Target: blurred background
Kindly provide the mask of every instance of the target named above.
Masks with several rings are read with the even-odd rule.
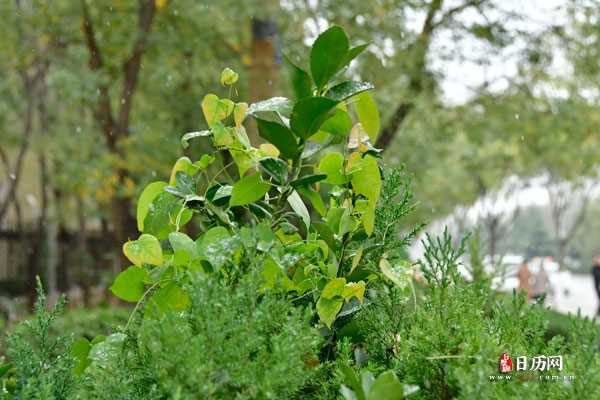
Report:
[[[407,229],[418,220],[429,223],[425,229],[436,233],[446,225],[457,239],[468,232],[476,232],[485,269],[503,271],[496,285],[507,292],[518,285],[518,268],[528,259],[532,273],[544,268],[549,275],[548,304],[564,312],[580,309],[587,315],[594,314],[597,306],[591,272],[592,257],[600,252],[600,1],[592,0],[194,0],[0,0],[0,308],[5,318],[13,318],[32,299],[36,274],[41,276],[50,295],[68,291],[73,306],[97,304],[107,300],[105,287],[125,264],[120,255],[121,243],[136,236],[135,201],[147,182],[167,179],[172,164],[182,153],[181,134],[205,128],[199,104],[205,93],[228,94],[218,83],[220,71],[227,66],[239,72],[238,97],[249,102],[291,92],[284,55],[305,66],[310,43],[331,24],[343,25],[354,43],[372,42],[365,55],[352,62],[346,74],[373,83],[383,122],[376,146],[383,149],[388,166],[404,164],[412,176],[418,210],[405,221]],[[196,144],[184,152],[197,158],[206,150]],[[417,242],[410,254],[416,258],[421,251]]]

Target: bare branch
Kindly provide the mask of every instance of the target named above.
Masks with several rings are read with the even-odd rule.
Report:
[[[146,0],[140,2],[140,7],[138,13],[138,36],[130,56],[125,62],[123,66],[124,72],[124,82],[120,100],[121,106],[119,113],[118,122],[120,133],[126,135],[132,106],[133,94],[137,86],[142,56],[146,48],[149,33],[151,28],[155,13],[155,0]]]

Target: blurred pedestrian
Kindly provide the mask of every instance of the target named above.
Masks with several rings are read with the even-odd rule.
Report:
[[[538,300],[543,299],[547,293],[549,286],[549,279],[548,275],[545,270],[543,262],[540,265],[539,271],[535,275],[533,280],[532,291],[531,289],[533,299]]]
[[[524,291],[529,301],[531,298],[531,273],[528,266],[527,261],[524,261],[519,269],[518,274],[518,278],[519,282],[518,289],[520,291]]]
[[[599,304],[597,312],[598,315],[600,315],[600,256],[594,256],[593,261],[592,274],[594,278],[594,285],[598,298]]]

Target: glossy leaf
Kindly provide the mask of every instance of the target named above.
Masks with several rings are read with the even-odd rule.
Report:
[[[136,215],[138,230],[143,233],[144,230],[144,220],[148,213],[150,207],[152,203],[157,196],[162,193],[164,188],[167,184],[166,182],[162,182],[153,182],[146,186],[139,198],[137,206],[137,210]]]
[[[189,158],[184,156],[178,159],[174,165],[171,172],[169,183],[169,185],[176,185],[176,173],[181,171],[191,176],[195,174],[199,171],[199,167],[193,163]]]
[[[373,89],[374,87],[370,82],[345,81],[334,86],[326,92],[325,96],[339,102],[347,99],[365,91]]]
[[[307,139],[319,130],[321,126],[330,116],[332,111],[338,102],[325,97],[308,97],[297,102],[293,109],[290,121],[290,127],[295,134],[303,139]]]
[[[375,143],[380,129],[380,116],[376,104],[368,92],[362,92],[356,96],[356,100],[354,105],[358,118],[364,129],[367,132],[372,143]]]
[[[364,51],[370,44],[371,43],[366,43],[351,47],[347,54],[344,62],[344,66],[348,65],[354,59]]]
[[[183,226],[188,222],[193,214],[191,210],[185,209],[182,200],[167,192],[162,192],[153,201],[144,220],[144,233],[148,233],[154,235],[157,239],[162,240],[166,239],[169,233],[176,230],[175,223],[178,215],[180,216],[179,223],[179,227]]]
[[[319,182],[326,179],[328,175],[324,174],[309,174],[311,175],[306,175],[291,182],[289,184],[295,188],[304,187]]]
[[[304,223],[308,231],[310,224],[310,215],[304,203],[297,192],[295,190],[288,196],[287,201],[296,214],[298,214]]]
[[[205,130],[201,131],[189,132],[183,135],[181,139],[181,144],[183,148],[185,148],[189,147],[189,140],[199,137],[208,137],[212,135],[212,132],[208,130]]]
[[[309,200],[316,211],[322,216],[326,216],[326,209],[323,201],[320,194],[316,191],[306,186],[300,186],[295,189],[300,193],[300,194]]]
[[[288,172],[288,165],[282,160],[278,158],[270,157],[266,157],[259,161],[261,168],[264,171],[271,177],[279,184],[283,184],[287,180]]]
[[[71,354],[77,361],[72,371],[78,376],[82,374],[87,367],[91,362],[88,357],[90,351],[92,346],[88,339],[81,337],[73,342],[71,346]],[[0,377],[2,375],[0,372]]]
[[[131,266],[119,274],[110,288],[109,288],[112,293],[119,298],[125,301],[134,302],[141,300],[145,291],[145,282],[148,276],[147,270],[137,266]]]
[[[298,144],[296,138],[290,129],[278,123],[264,120],[256,118],[259,134],[259,135],[275,146],[281,153],[283,157],[290,159],[294,158],[298,154],[299,150]]]
[[[142,266],[143,264],[160,265],[163,263],[163,256],[160,244],[156,237],[149,234],[143,234],[136,240],[126,242],[123,246],[123,252],[128,259],[136,266]]]
[[[296,99],[299,100],[308,97],[312,96],[312,82],[309,74],[303,69],[294,64],[286,55],[285,59],[290,68],[291,78],[292,87],[294,91]]]
[[[269,112],[273,112],[285,117],[289,117],[291,113],[293,105],[292,101],[290,99],[283,97],[272,97],[272,98],[254,103],[251,104],[248,109],[248,114],[258,117],[263,113]]]
[[[318,88],[322,88],[335,74],[343,65],[346,61],[349,48],[349,44],[348,39],[343,29],[338,26],[333,26],[320,34],[313,44],[310,55],[310,66],[313,79]]]
[[[252,175],[243,177],[237,182],[233,186],[229,203],[230,207],[245,205],[256,201],[262,198],[266,194],[270,187],[268,183],[263,182],[260,178],[260,174],[257,173]]]

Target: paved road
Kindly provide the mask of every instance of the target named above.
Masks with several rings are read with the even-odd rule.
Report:
[[[593,279],[591,275],[579,274],[572,274],[571,279],[563,282],[559,282],[554,296],[549,299],[548,304],[554,309],[563,313],[577,313],[579,308],[583,316],[593,317],[598,307],[598,300],[593,285]],[[568,294],[565,294],[563,288],[568,289]]]

